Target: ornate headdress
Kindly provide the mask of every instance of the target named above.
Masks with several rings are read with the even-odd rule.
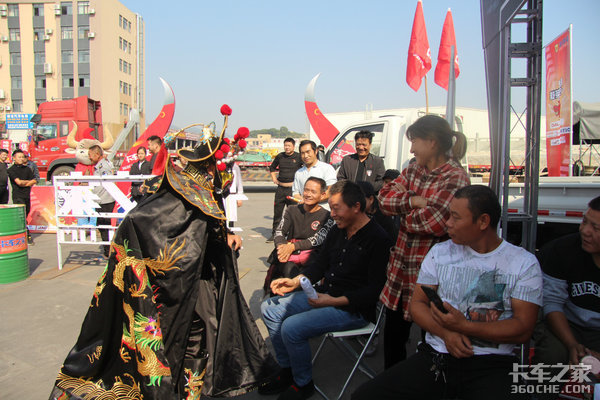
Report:
[[[228,122],[228,118],[232,111],[230,107],[226,104],[221,107],[221,113],[225,118],[223,127],[218,137],[215,133],[216,124],[212,122],[208,124],[197,123],[187,126],[173,135],[177,136],[186,129],[195,126],[202,126],[202,137],[196,146],[192,149],[178,149],[178,155],[188,161],[187,165],[179,174],[167,162],[166,175],[168,180],[172,187],[189,201],[198,207],[206,214],[219,219],[226,219],[213,194],[226,196],[233,179],[232,167],[238,156],[242,154],[247,144],[245,140],[249,135],[249,130],[245,127],[240,127],[232,140],[224,137]],[[209,173],[213,166],[215,172]]]

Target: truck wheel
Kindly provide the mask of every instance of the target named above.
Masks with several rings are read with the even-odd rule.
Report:
[[[49,179],[51,182],[52,177],[55,176],[68,176],[71,172],[75,171],[75,168],[71,166],[65,165],[61,166],[60,166],[53,170],[51,175]]]

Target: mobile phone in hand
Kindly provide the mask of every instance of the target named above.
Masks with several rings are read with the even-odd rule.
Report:
[[[421,287],[424,292],[430,301],[434,303],[434,304],[442,313],[447,314],[448,312],[449,311],[444,308],[442,299],[439,296],[436,291],[431,288],[430,287],[421,285]]]

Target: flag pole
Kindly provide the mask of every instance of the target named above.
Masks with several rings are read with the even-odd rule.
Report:
[[[425,91],[426,103],[426,114],[428,114],[429,113],[428,108],[428,97],[427,80],[427,76],[425,73],[424,77],[425,81],[424,82]]]
[[[455,98],[456,94],[455,77],[455,61],[455,47],[453,44],[451,47],[451,59],[449,75],[448,88],[447,98],[446,113],[446,118],[451,127],[454,131],[456,102]]]

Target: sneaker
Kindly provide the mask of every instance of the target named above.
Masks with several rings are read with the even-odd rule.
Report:
[[[258,388],[258,393],[262,395],[269,395],[276,394],[280,393],[284,391],[288,388],[294,383],[292,375],[290,368],[282,368],[280,372],[276,375],[271,378],[263,385]]]
[[[315,388],[312,380],[307,385],[303,386],[299,386],[294,383],[278,396],[277,400],[302,400],[309,399],[315,392]]]
[[[270,243],[274,241],[274,235],[271,235],[267,240],[266,238],[266,243]]]

